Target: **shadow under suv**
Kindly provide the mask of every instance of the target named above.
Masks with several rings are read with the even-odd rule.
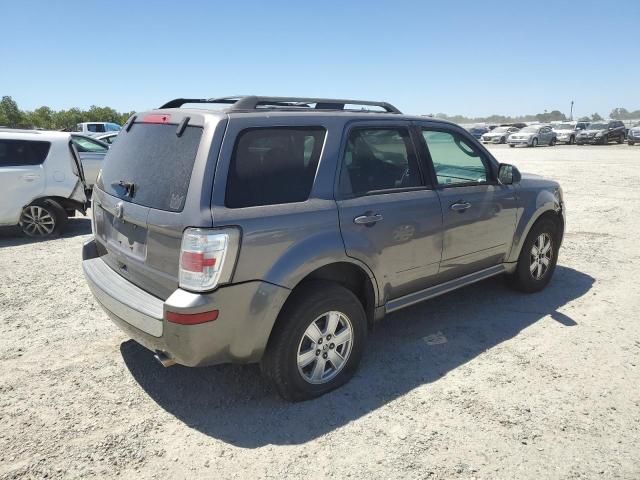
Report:
[[[179,98],[156,110],[132,116],[110,150],[93,194],[93,238],[83,246],[83,270],[95,297],[114,322],[167,366],[174,363],[195,366],[232,362],[260,362],[264,373],[286,400],[302,400],[319,396],[345,383],[352,377],[364,352],[368,329],[386,314],[495,275],[506,274],[511,285],[527,293],[542,290],[552,278],[564,232],[564,206],[560,185],[540,177],[523,175],[512,165],[501,164],[469,133],[455,124],[431,118],[404,116],[391,104],[363,101],[306,98],[242,97],[204,100]],[[222,103],[226,108],[220,111],[197,108],[201,103]]]

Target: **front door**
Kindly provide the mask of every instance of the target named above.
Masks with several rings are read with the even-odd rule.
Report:
[[[389,124],[384,126],[377,124],[356,124],[350,128],[343,152],[337,196],[341,231],[347,254],[365,263],[375,275],[382,303],[430,285],[438,273],[442,249],[442,215],[439,197],[429,182],[427,172],[419,163],[408,122],[396,122]]]
[[[515,228],[517,203],[514,187],[500,184],[496,181],[497,165],[463,133],[451,128],[421,126],[421,131],[432,165],[443,210],[444,246],[439,278],[441,282],[502,263],[510,249]]]

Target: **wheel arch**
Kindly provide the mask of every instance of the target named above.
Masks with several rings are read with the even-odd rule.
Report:
[[[522,225],[516,232],[514,239],[514,243],[511,250],[508,261],[510,263],[514,263],[518,261],[524,243],[529,233],[536,223],[544,219],[550,219],[558,225],[560,242],[561,242],[564,235],[565,224],[565,220],[562,208],[560,205],[551,207],[548,205],[544,205],[543,207],[539,208],[526,224]]]

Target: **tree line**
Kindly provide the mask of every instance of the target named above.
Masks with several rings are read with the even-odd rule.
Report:
[[[87,122],[111,122],[123,125],[134,112],[118,112],[112,108],[108,107],[91,106],[88,110],[82,110],[78,108],[71,108],[67,110],[53,110],[46,106],[42,106],[32,111],[25,111],[21,110],[11,96],[3,96],[0,102],[0,126],[15,128],[38,128],[52,130],[72,130],[78,123]]]
[[[109,107],[91,106],[87,111],[76,108],[55,111],[46,106],[42,106],[32,111],[21,111],[11,96],[3,96],[0,102],[0,126],[15,128],[36,128],[56,130],[72,130],[78,123],[94,121],[112,122],[123,125],[134,112],[119,112]],[[516,116],[493,115],[485,117],[468,117],[461,115],[448,115],[444,113],[438,113],[430,116],[447,120],[457,123],[508,123],[537,121],[543,123],[547,122],[569,120],[565,114],[557,110],[530,115]],[[640,110],[630,111],[624,108],[619,107],[610,111],[609,118],[620,120],[640,119]],[[604,119],[598,113],[594,113],[590,116],[580,117],[579,121],[599,121]]]

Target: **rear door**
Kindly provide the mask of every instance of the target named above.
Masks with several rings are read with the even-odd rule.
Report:
[[[337,195],[341,231],[347,254],[367,264],[374,274],[384,302],[431,285],[438,272],[442,250],[442,214],[439,200],[416,153],[415,141],[408,122],[388,122],[382,123],[360,122],[349,125],[343,147]]]
[[[84,136],[76,135],[72,135],[71,138],[80,157],[84,172],[86,182],[90,188],[94,185],[106,154],[109,149],[107,145],[102,142]]]
[[[0,139],[0,191],[0,225],[14,225],[18,223],[22,208],[41,195],[45,188],[46,182],[43,165],[49,153],[51,145],[49,142],[11,139]]]
[[[180,247],[183,232],[186,227],[210,227],[212,223],[210,208],[211,188],[216,159],[225,123],[221,115],[213,116],[208,120],[202,115],[175,112],[168,114],[141,115],[129,128],[124,128],[105,158],[104,167],[94,189],[93,204],[96,240],[108,253],[101,258],[118,273],[143,289],[161,298],[166,298],[177,288]]]
[[[443,253],[440,271],[441,282],[502,263],[510,249],[515,228],[517,202],[514,187],[497,184],[497,165],[463,130],[453,127],[433,126],[423,123],[419,129],[429,156],[442,206],[444,226]]]

